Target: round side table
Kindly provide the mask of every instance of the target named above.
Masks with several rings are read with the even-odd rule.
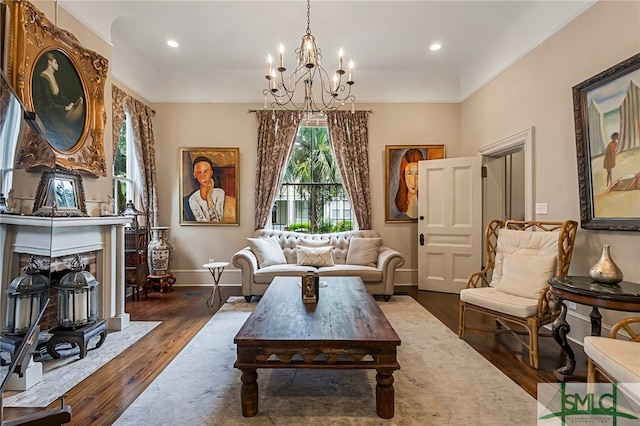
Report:
[[[213,262],[204,264],[203,267],[208,269],[212,276],[214,281],[214,286],[212,290],[210,295],[207,300],[207,305],[213,308],[216,292],[221,304],[222,302],[221,290],[219,288],[219,281],[224,270],[229,264],[228,262]]]

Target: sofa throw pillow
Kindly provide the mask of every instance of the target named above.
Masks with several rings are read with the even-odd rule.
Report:
[[[376,267],[381,243],[381,238],[371,238],[351,237],[347,254],[346,261],[346,265],[358,265]]]
[[[328,240],[318,240],[304,239],[300,239],[298,245],[304,247],[325,247],[332,246],[331,242]]]
[[[287,263],[285,256],[277,239],[272,237],[266,238],[247,238],[252,252],[255,254],[260,268],[263,268],[268,266]]]
[[[509,294],[533,299],[537,299],[544,288],[548,287],[548,280],[554,276],[556,264],[556,256],[532,256],[511,254],[505,253],[503,258],[502,275],[496,286],[496,290]]]
[[[332,256],[333,246],[323,247],[305,247],[298,245],[297,248],[297,265],[302,266],[310,266],[321,267],[334,266],[334,262]]]

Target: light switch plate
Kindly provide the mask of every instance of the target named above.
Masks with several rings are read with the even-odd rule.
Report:
[[[537,214],[547,214],[547,203],[536,203],[535,208],[536,215]]]

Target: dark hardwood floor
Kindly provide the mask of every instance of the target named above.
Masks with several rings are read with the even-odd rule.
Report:
[[[140,302],[127,299],[126,308],[133,321],[154,320],[163,322],[146,336],[68,392],[66,401],[73,409],[72,425],[111,425],[173,359],[211,317],[219,307],[209,308],[205,303],[211,287],[184,287],[176,286],[171,294],[151,293],[146,299],[142,296]],[[537,382],[556,382],[553,370],[564,363],[564,355],[552,338],[542,338],[540,342],[540,370],[529,367],[527,350],[513,336],[482,332],[468,332],[464,339],[474,348],[535,398]],[[409,294],[448,327],[457,334],[459,300],[457,295],[420,291],[413,287],[407,290]],[[586,374],[586,358],[580,347],[572,343],[578,363],[576,374]],[[32,409],[4,408],[4,421],[40,410]],[[223,296],[227,297],[240,294],[240,288],[223,287]],[[478,315],[468,318],[492,325],[492,319]],[[50,408],[59,406],[59,402],[53,402]]]
[[[539,342],[539,356],[540,368],[537,370],[529,366],[529,359],[528,350],[518,338],[506,333],[502,334],[479,331],[465,331],[465,341],[533,397],[537,396],[537,383],[549,383],[558,382],[553,370],[565,364],[566,356],[559,346],[552,337],[540,337]],[[416,286],[407,291],[417,301],[457,335],[459,322],[459,295],[451,294],[423,291],[418,290]],[[586,378],[587,366],[587,359],[580,345],[570,343],[576,358],[575,376]],[[494,320],[487,315],[482,315],[476,312],[467,312],[467,321],[472,322],[482,327],[491,328],[495,326]],[[546,331],[541,328],[541,333]]]

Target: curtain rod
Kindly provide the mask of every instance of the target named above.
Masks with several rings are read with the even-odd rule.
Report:
[[[248,112],[251,113],[255,113],[259,110],[253,109],[249,109]],[[373,110],[369,109],[370,110],[363,110],[370,113],[373,113]],[[321,112],[319,111],[311,111],[315,113],[317,112]],[[363,111],[361,110],[356,110],[359,111]],[[294,111],[289,111],[292,112],[296,112]],[[348,110],[344,110],[342,111],[346,111]]]

